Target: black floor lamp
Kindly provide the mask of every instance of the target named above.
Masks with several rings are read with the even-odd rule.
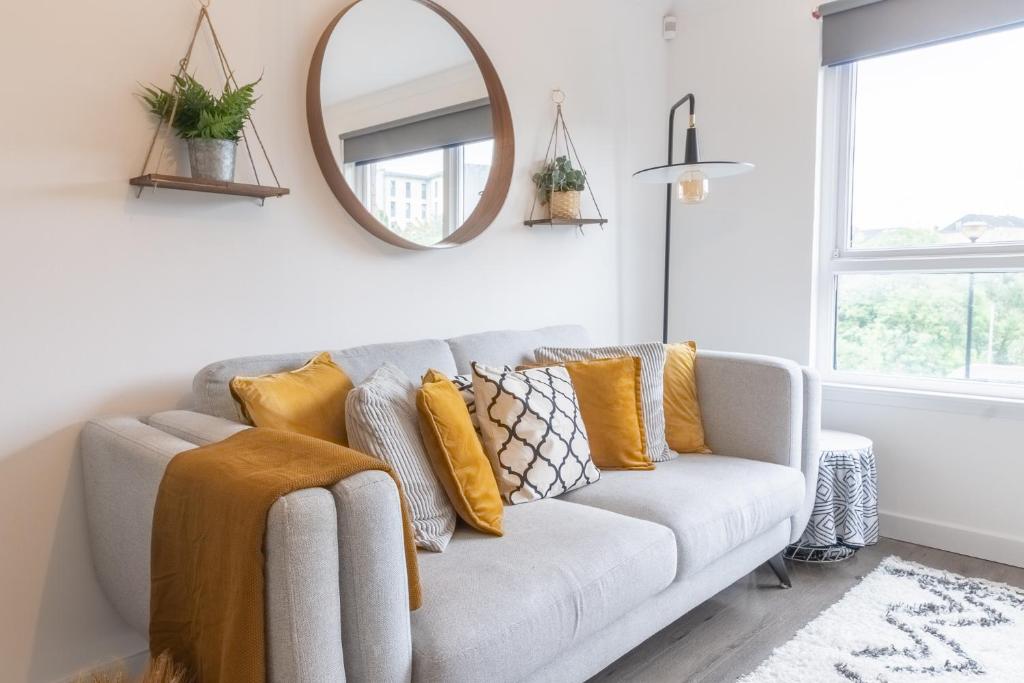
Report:
[[[709,179],[738,175],[752,171],[755,165],[745,162],[713,161],[700,162],[695,123],[695,98],[691,92],[677,102],[670,108],[668,132],[667,164],[638,171],[632,176],[640,182],[662,184],[668,184],[666,199],[665,250],[663,329],[663,342],[668,343],[669,292],[672,197],[672,184],[676,185],[680,200],[685,204],[695,204],[704,201],[709,191]],[[674,122],[676,109],[689,102],[689,123],[686,131],[684,161],[677,164],[673,162]]]

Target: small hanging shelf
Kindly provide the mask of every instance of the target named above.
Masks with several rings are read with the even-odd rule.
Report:
[[[241,131],[242,140],[256,183],[250,184],[165,174],[160,173],[160,164],[166,150],[166,137],[161,143],[153,172],[147,172],[151,159],[166,118],[160,117],[147,151],[140,175],[129,180],[129,184],[138,188],[139,198],[145,188],[162,188],[258,198],[262,206],[266,198],[283,196],[290,193],[289,189],[281,186],[271,161],[250,113],[245,122],[254,137],[274,181],[274,185],[263,185],[249,142],[249,136],[244,125]],[[201,7],[185,57],[180,60],[176,78],[186,75],[199,32],[205,21],[215,46],[217,55],[227,86],[239,87],[208,12],[210,0],[200,0]],[[166,120],[173,121],[179,102],[179,90],[172,82],[170,106],[170,114]]]
[[[575,170],[583,172],[583,184],[590,197],[598,217],[594,218],[584,218],[578,206],[571,213],[576,214],[541,218],[536,216],[538,202],[540,191],[536,193],[529,217],[524,223],[528,227],[543,226],[574,226],[582,232],[584,225],[597,225],[602,226],[608,222],[602,215],[595,196],[564,119],[562,108],[565,98],[564,92],[556,88],[551,95],[556,107],[555,121],[544,160],[543,168],[547,169],[560,160],[568,160],[569,166],[575,161]],[[550,192],[548,203],[550,207]],[[560,149],[565,151],[560,154]]]
[[[151,173],[130,179],[128,183],[141,189],[146,187],[176,189],[227,195],[251,197],[261,199],[284,196],[291,192],[288,188],[220,181],[207,179]]]
[[[605,225],[609,220],[602,218],[592,218],[562,219],[558,218],[532,219],[524,220],[524,224],[528,226],[573,226],[582,227],[588,225]]]

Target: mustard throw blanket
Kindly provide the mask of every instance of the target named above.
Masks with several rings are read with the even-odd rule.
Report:
[[[150,648],[154,656],[166,651],[201,683],[261,683],[265,682],[264,563],[263,541],[269,509],[278,498],[298,489],[329,486],[354,473],[378,469],[396,477],[387,464],[356,451],[315,438],[275,430],[254,428],[239,433],[221,442],[178,454],[169,464],[160,485],[154,513],[151,564]],[[420,607],[421,596],[416,555],[409,516],[398,478],[401,501],[411,610]]]

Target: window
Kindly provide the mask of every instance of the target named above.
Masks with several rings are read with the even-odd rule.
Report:
[[[1024,59],[1024,28],[1015,28],[832,67],[826,71],[823,175],[819,358],[826,379],[918,389],[1024,397],[1024,127],[1019,122],[1024,106],[1024,88],[1013,87]]]
[[[424,244],[435,244],[461,226],[475,208],[489,176],[493,151],[493,139],[456,145],[373,161],[345,164],[345,172],[363,204],[379,219],[407,239]],[[388,188],[389,197],[380,197],[373,191],[373,187]],[[405,196],[396,208],[396,194],[403,186]],[[412,199],[415,191],[420,199]],[[388,212],[383,212],[386,200]]]
[[[459,220],[460,224],[466,220],[476,207],[482,195],[489,176],[491,161],[493,154],[493,140],[486,140],[461,146],[458,159],[461,180],[459,198]]]

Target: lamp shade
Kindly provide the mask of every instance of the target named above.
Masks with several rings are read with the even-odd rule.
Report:
[[[639,182],[655,184],[670,184],[676,182],[685,171],[700,171],[708,178],[715,178],[739,175],[753,171],[755,167],[753,163],[743,162],[715,161],[704,161],[693,163],[681,163],[658,166],[642,170],[633,174],[634,179]]]

